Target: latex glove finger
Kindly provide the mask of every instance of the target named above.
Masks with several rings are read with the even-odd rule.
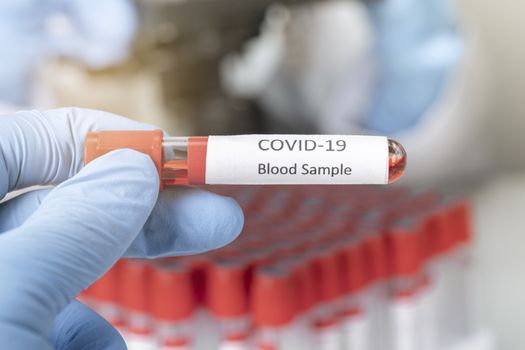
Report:
[[[148,258],[171,255],[185,255],[198,253],[219,248],[227,244],[237,237],[243,226],[243,214],[238,204],[232,199],[196,189],[180,187],[180,189],[162,192],[151,215],[130,248],[125,255],[129,257],[135,257]],[[24,223],[31,214],[37,210],[43,200],[51,190],[45,189],[30,192],[15,198],[0,206],[0,233],[16,228]]]
[[[82,159],[84,139],[88,131],[101,130],[128,130],[132,129],[151,130],[155,127],[103,112],[70,108],[41,112],[21,112],[10,116],[0,117],[0,181],[4,180],[4,184],[0,183],[0,198],[8,191],[37,184],[58,183],[74,175],[83,165]],[[179,194],[179,190],[163,193],[152,217],[147,226],[130,251],[130,255],[145,257],[194,253],[219,247],[235,238],[241,230],[243,223],[242,213],[239,208],[232,200],[214,195],[180,189],[185,195]],[[35,210],[34,202],[26,209],[19,209],[10,211],[19,214]],[[19,224],[8,219],[5,225],[12,228]],[[5,214],[4,218],[8,216],[16,219],[16,215]],[[27,201],[20,199],[22,204]],[[7,176],[2,176],[3,171]]]
[[[63,183],[50,192],[39,207],[23,225],[0,236],[0,275],[3,281],[10,281],[0,285],[0,337],[6,349],[51,349],[48,339],[55,318],[78,294],[109,269],[129,247],[145,223],[155,205],[158,195],[159,182],[155,167],[149,156],[129,150],[119,150],[111,153],[92,162],[71,179]]]
[[[66,108],[42,112],[36,111],[26,111],[0,117],[0,198],[4,197],[7,192],[35,185],[56,184],[66,180],[76,174],[83,166],[83,150],[85,138],[88,132],[100,130],[153,130],[158,128],[153,126],[137,122],[105,112],[74,108]]]
[[[50,340],[56,350],[96,349],[99,350],[126,350],[126,345],[120,334],[102,317],[88,307],[77,301],[73,301],[59,314],[55,320]]]
[[[18,227],[24,223],[38,208],[51,189],[44,189],[40,190],[36,190],[22,194],[0,205],[0,233],[12,230]]]

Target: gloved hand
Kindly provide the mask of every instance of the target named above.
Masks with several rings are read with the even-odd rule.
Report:
[[[135,8],[131,0],[109,0],[101,1],[79,0],[2,0],[0,4],[0,41],[7,50],[0,52],[0,100],[9,102],[16,105],[26,105],[29,101],[35,70],[38,64],[50,57],[62,56],[78,60],[93,68],[101,68],[118,63],[127,57],[137,29],[137,17]]]
[[[464,52],[464,44],[456,12],[456,3],[451,0],[388,0],[376,2],[366,2],[377,34],[377,52],[379,59],[379,78],[377,90],[374,94],[368,119],[363,126],[372,131],[391,135],[415,127],[419,121],[426,117],[430,108],[440,99]]]
[[[122,349],[126,346],[116,331],[100,317],[83,305],[73,301],[75,296],[107,271],[122,255],[148,257],[196,253],[220,247],[235,239],[243,225],[242,211],[233,200],[195,189],[186,188],[158,193],[159,179],[153,163],[149,157],[131,150],[118,150],[98,159],[83,167],[82,157],[84,138],[88,131],[101,130],[151,129],[152,127],[106,113],[79,109],[61,109],[46,112],[30,111],[0,117],[0,198],[10,191],[38,184],[54,184],[54,188],[30,192],[0,204],[0,342],[5,349]]]

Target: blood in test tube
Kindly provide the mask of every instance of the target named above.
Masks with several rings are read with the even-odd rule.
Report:
[[[394,140],[388,139],[389,157],[389,163],[388,182],[392,183],[398,180],[403,174],[406,167],[407,161],[407,155],[405,150],[402,145],[398,142]]]
[[[399,142],[378,136],[328,135],[249,135],[194,137],[163,137],[162,130],[154,131],[103,131],[88,133],[85,144],[84,162],[87,163],[109,152],[119,149],[132,149],[149,155],[155,164],[160,178],[161,188],[178,185],[236,185],[263,184],[267,185],[302,184],[385,184],[395,182],[403,175],[407,162],[407,154]]]

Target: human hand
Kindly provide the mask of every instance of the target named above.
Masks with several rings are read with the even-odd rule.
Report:
[[[94,69],[100,69],[117,64],[129,57],[138,24],[138,15],[132,0],[111,0],[101,1],[79,0],[2,0],[0,4],[0,40],[6,49],[0,53],[0,100],[17,105],[27,105],[31,100],[35,70],[39,64],[51,57],[59,56],[74,59]]]
[[[77,109],[60,109],[46,112],[31,111],[0,117],[0,198],[10,191],[34,185],[53,184],[54,188],[30,192],[0,204],[0,341],[5,349],[124,349],[125,345],[116,331],[99,316],[78,302],[72,302],[76,295],[107,271],[121,256],[150,257],[196,253],[217,248],[228,243],[238,235],[243,225],[243,216],[239,207],[233,200],[195,189],[185,188],[159,193],[159,178],[153,163],[147,156],[130,150],[115,151],[84,166],[82,156],[84,138],[88,131],[105,130],[153,129],[153,127],[103,112]]]

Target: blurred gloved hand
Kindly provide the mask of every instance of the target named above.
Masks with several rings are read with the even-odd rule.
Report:
[[[362,1],[330,0],[277,11],[269,11],[259,38],[249,43],[241,55],[227,57],[223,66],[225,85],[232,94],[257,98],[277,126],[271,131],[282,131],[283,126],[290,132],[346,133],[367,132],[394,135],[417,126],[418,122],[428,115],[428,111],[444,93],[450,76],[462,57],[464,47],[453,0],[398,0]]]
[[[391,135],[413,127],[428,114],[429,110],[443,94],[454,68],[458,65],[464,50],[464,45],[456,12],[454,0],[386,0],[367,2],[368,8],[377,35],[378,73],[378,85],[373,97],[368,118],[363,127],[378,132]]]
[[[82,153],[85,133],[95,130],[151,129],[153,127],[101,112],[77,109],[61,109],[46,112],[30,111],[0,117],[0,198],[10,191],[34,185],[53,184],[54,188],[29,192],[0,205],[0,342],[5,349],[123,349],[125,345],[116,331],[100,317],[83,305],[73,301],[76,295],[107,271],[122,255],[146,257],[195,253],[220,247],[235,239],[243,225],[242,211],[233,200],[195,189],[183,188],[158,194],[159,178],[153,163],[146,155],[129,150],[115,151],[83,167]]]
[[[136,10],[130,0],[111,0],[101,1],[79,0],[2,0],[0,4],[0,41],[4,48],[0,54],[0,101],[7,101],[13,104],[23,105],[28,103],[34,72],[37,65],[48,57],[60,55],[78,60],[93,68],[100,68],[117,63],[127,57],[137,26]]]

